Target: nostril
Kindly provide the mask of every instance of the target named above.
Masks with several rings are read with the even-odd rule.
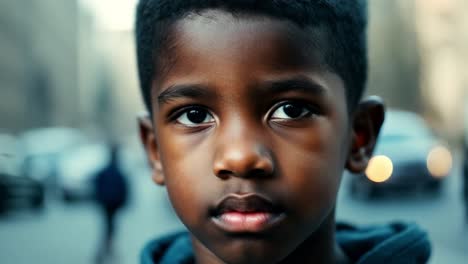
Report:
[[[228,178],[233,176],[237,177],[252,178],[263,178],[268,176],[268,172],[262,169],[253,169],[245,173],[241,173],[241,174],[228,170],[219,170],[216,175],[220,178],[223,179],[228,179]]]
[[[250,173],[251,177],[263,177],[267,176],[267,172],[265,170],[261,169],[253,169]]]
[[[231,175],[234,173],[228,170],[219,170],[217,174],[218,177],[222,179],[226,179]]]
[[[259,148],[251,149],[250,144],[248,149],[244,143],[241,148],[233,147],[227,150],[224,150],[216,155],[213,164],[213,172],[216,177],[225,180],[231,177],[250,178],[267,178],[273,175],[274,171],[274,162],[269,152]]]

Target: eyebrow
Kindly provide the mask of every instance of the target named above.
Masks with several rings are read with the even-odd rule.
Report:
[[[278,94],[290,92],[300,92],[312,94],[320,96],[325,95],[327,91],[324,87],[306,77],[299,76],[301,77],[296,77],[279,80],[267,81],[260,85],[264,93]],[[214,95],[208,87],[198,84],[180,84],[176,85],[173,85],[163,91],[158,95],[157,100],[160,105],[167,103],[172,100],[179,98],[190,98],[199,99],[205,97],[213,97]]]
[[[200,98],[208,96],[210,97],[213,95],[208,88],[202,85],[194,84],[180,84],[178,85],[173,85],[163,91],[158,95],[157,100],[159,104],[163,104],[175,99],[180,98],[187,98],[185,97],[194,98]]]
[[[327,89],[310,79],[309,78],[300,76],[301,77],[296,77],[285,79],[280,80],[268,81],[262,85],[267,92],[275,94],[278,94],[290,92],[300,92],[312,94],[319,96],[323,96],[327,93]]]

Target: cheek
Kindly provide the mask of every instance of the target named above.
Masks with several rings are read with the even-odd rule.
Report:
[[[175,136],[172,134],[170,138],[163,133],[161,133],[160,149],[161,159],[166,187],[171,202],[176,212],[184,224],[188,226],[195,224],[205,211],[204,208],[210,202],[212,202],[212,197],[215,189],[211,180],[212,177],[210,152],[205,144],[198,144],[194,143],[194,139],[188,141],[187,138]]]
[[[166,181],[175,182],[184,181],[184,184],[198,182],[202,179],[201,176],[205,177],[210,175],[211,162],[212,158],[210,155],[210,147],[207,143],[203,135],[194,136],[180,135],[172,130],[168,129],[165,129],[161,131],[159,139],[160,152],[161,160]]]
[[[184,157],[183,159],[171,158],[176,156],[167,155],[165,158],[166,162],[163,162],[163,166],[166,188],[172,205],[176,213],[184,224],[187,226],[191,226],[197,223],[197,222],[200,217],[205,198],[203,191],[204,187],[202,181],[196,180],[201,178],[203,173],[200,171],[199,164],[192,162],[189,157]]]
[[[336,157],[328,153],[313,153],[316,155],[308,156],[302,155],[283,159],[285,164],[282,168],[283,172],[283,195],[290,200],[289,204],[293,205],[300,212],[314,212],[325,210],[334,204],[341,177],[341,164]]]
[[[345,133],[334,126],[330,124],[323,124],[314,129],[313,133],[300,134],[287,138],[289,139],[276,147],[282,150],[277,158],[279,162],[280,174],[284,179],[284,184],[283,195],[288,198],[290,204],[294,207],[296,212],[306,218],[319,219],[327,214],[334,205],[341,178],[342,171],[344,167],[344,161]],[[292,140],[294,140],[294,144],[291,144]]]

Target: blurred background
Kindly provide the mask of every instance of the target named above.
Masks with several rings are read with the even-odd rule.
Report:
[[[2,263],[96,263],[109,244],[105,231],[105,212],[109,215],[109,207],[95,201],[94,189],[97,175],[109,175],[103,172],[118,170],[125,180],[120,183],[125,186],[119,195],[125,197],[118,205],[116,228],[110,254],[100,263],[136,263],[140,249],[150,238],[182,228],[168,203],[164,189],[156,186],[151,181],[144,154],[138,140],[135,116],[144,109],[138,88],[133,29],[136,0],[1,0],[0,6],[0,258]],[[367,93],[380,95],[386,101],[389,111],[374,157],[364,175],[346,175],[339,195],[338,219],[360,224],[383,223],[394,220],[415,221],[428,231],[433,244],[432,263],[465,263],[468,253],[468,161],[468,0],[371,0],[370,5],[369,43],[370,71]],[[108,166],[112,156],[108,146],[119,143],[116,165]]]

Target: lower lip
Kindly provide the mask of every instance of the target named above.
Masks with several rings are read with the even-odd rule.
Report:
[[[274,214],[266,212],[251,212],[247,213],[239,212],[226,212],[219,216],[213,218],[213,221],[222,229],[226,231],[235,233],[240,232],[250,232],[252,233],[264,231],[272,227],[280,222],[284,218],[284,214]]]

